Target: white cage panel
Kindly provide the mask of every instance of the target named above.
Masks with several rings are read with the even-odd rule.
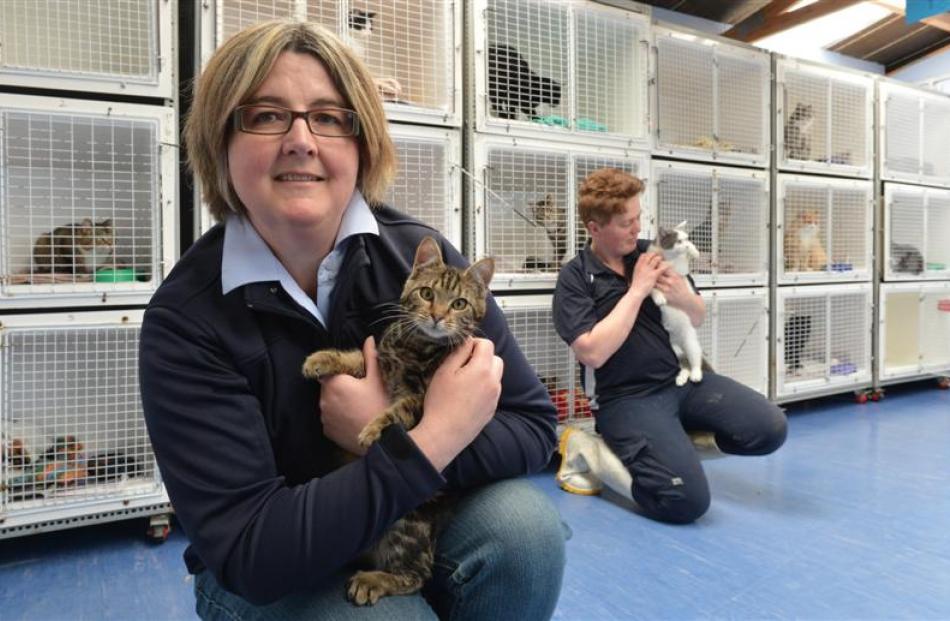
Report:
[[[174,32],[173,15],[176,3],[145,0],[112,0],[108,2],[47,0],[4,0],[0,5],[0,83],[21,86],[150,96],[170,99],[174,97],[173,73],[177,62],[172,53]]]
[[[907,181],[929,185],[950,185],[950,151],[945,147],[950,141],[950,96],[930,91],[888,82],[879,82],[881,148],[881,179]]]
[[[879,316],[879,373],[882,380],[906,379],[950,371],[950,282],[935,283],[920,283],[882,284],[881,289],[881,310]]]
[[[455,126],[460,125],[461,83],[460,56],[461,4],[445,0],[258,0],[216,0],[213,6],[206,4],[203,16],[203,61],[207,61],[212,51],[231,36],[248,26],[273,19],[288,19],[320,23],[340,35],[372,71],[389,119],[400,121],[439,123]]]
[[[885,280],[950,279],[950,190],[886,183],[885,188],[885,237],[884,242]]]
[[[778,283],[870,280],[872,259],[873,195],[871,181],[823,178],[779,174],[778,179],[778,206],[777,210],[775,256]]]
[[[662,163],[654,161],[653,166],[657,207],[657,227],[672,228],[684,221],[691,240],[701,255],[692,262],[691,274],[699,287],[709,286],[766,284],[768,279],[768,246],[769,222],[768,177],[761,171],[733,169],[687,164]]]
[[[571,211],[574,221],[575,236],[573,253],[566,258],[570,259],[587,243],[589,236],[585,225],[579,216],[577,205],[580,187],[587,176],[597,170],[604,168],[615,168],[635,176],[645,183],[645,189],[640,196],[641,210],[641,238],[648,239],[654,235],[655,225],[655,205],[649,158],[646,154],[640,155],[612,155],[581,152],[574,152],[572,156],[574,184],[572,192],[574,207]]]
[[[558,412],[558,422],[563,423],[590,416],[590,410],[577,377],[574,360],[571,350],[561,339],[554,328],[551,316],[551,295],[507,295],[495,297],[505,315],[510,329],[525,357],[547,389]]]
[[[5,316],[0,331],[0,378],[2,450],[0,465],[0,515],[5,516],[4,529],[29,521],[43,522],[51,513],[70,508],[76,516],[125,507],[132,503],[153,503],[165,496],[144,423],[138,384],[138,341],[142,310],[117,313],[90,313],[79,315]]]
[[[768,395],[768,363],[769,341],[768,290],[764,288],[749,289],[706,290],[701,292],[706,305],[706,319],[698,330],[705,357],[717,373],[730,377],[764,395]]]
[[[832,392],[839,388],[843,390],[871,382],[871,288],[870,283],[827,286],[795,287],[779,287],[777,297],[776,372],[776,397],[785,397]]]
[[[627,146],[647,147],[650,139],[648,100],[648,19],[642,14],[587,2],[564,0],[479,0],[473,4],[475,75],[476,126],[479,131],[527,136],[555,135],[560,139],[577,141],[604,140]]]
[[[779,102],[776,111],[778,168],[783,169],[845,174],[866,177],[871,176],[871,154],[873,138],[873,78],[830,68],[815,66],[792,59],[778,59]]]
[[[147,299],[147,293],[153,291],[174,259],[176,221],[173,213],[178,154],[174,147],[174,112],[170,108],[8,96],[0,107],[0,219],[3,225],[0,240],[0,305],[21,305],[69,297],[79,303],[101,303],[118,297]]]
[[[394,124],[389,127],[398,156],[398,172],[386,196],[386,202],[397,209],[406,213],[437,229],[458,248],[462,248],[460,179],[459,175],[461,155],[460,135],[458,131]]]
[[[682,33],[662,28],[655,28],[655,44],[657,52],[657,123],[655,152],[693,159],[712,159],[735,162],[756,166],[767,166],[769,159],[770,60],[766,52],[732,45],[697,35]]]
[[[493,256],[496,266],[492,289],[553,288],[561,266],[576,254],[577,244],[586,241],[586,233],[580,230],[576,211],[577,186],[586,174],[600,167],[611,166],[634,172],[645,171],[649,165],[645,155],[619,149],[572,146],[565,143],[555,146],[550,143],[525,139],[505,139],[476,134],[473,149],[473,170],[476,189],[472,203],[474,228],[474,257]],[[649,204],[641,204],[641,221],[645,233],[649,234],[653,213]]]

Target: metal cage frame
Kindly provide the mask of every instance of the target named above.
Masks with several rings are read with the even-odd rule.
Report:
[[[759,168],[768,168],[771,162],[770,125],[772,112],[771,53],[755,47],[708,34],[654,22],[654,47],[655,85],[653,89],[652,104],[655,114],[653,155],[667,156],[691,160],[730,163]],[[710,144],[696,145],[677,144],[664,138],[660,97],[664,78],[661,74],[660,48],[664,43],[674,41],[679,45],[688,46],[703,54],[708,54],[713,70],[710,89],[705,98],[712,105],[711,118],[713,135],[706,137]],[[719,57],[756,64],[761,72],[757,91],[763,103],[758,113],[760,141],[757,145],[758,153],[745,153],[721,148],[720,138],[728,142],[721,134],[722,118],[719,99],[721,94],[719,64]]]
[[[775,140],[776,166],[779,170],[823,174],[835,174],[865,178],[871,178],[875,163],[873,156],[874,128],[874,76],[863,72],[814,63],[799,59],[776,55],[776,94],[774,124],[776,129]],[[866,122],[862,153],[865,165],[849,165],[845,163],[823,162],[810,159],[796,159],[787,157],[785,146],[786,136],[785,112],[789,106],[788,79],[796,74],[815,79],[827,80],[826,93],[827,108],[832,111],[834,86],[838,84],[864,89],[864,99],[862,107]],[[828,114],[825,120],[826,152],[832,160],[832,142],[836,134],[834,114]]]
[[[950,143],[950,95],[885,78],[877,78],[877,86],[879,146],[877,163],[882,180],[907,182],[933,186],[950,187],[950,154],[947,154],[946,145]],[[891,97],[902,97],[915,100],[913,106],[917,108],[912,118],[906,119],[910,130],[916,133],[919,138],[914,154],[907,156],[916,167],[914,172],[896,170],[889,163],[896,157],[890,150],[888,139],[888,131],[889,127],[896,132],[899,127],[888,116],[888,104]],[[924,111],[928,105],[937,106],[945,120],[943,126],[938,128],[929,123]],[[928,163],[928,156],[936,153],[944,153],[943,169],[928,173],[925,169]]]
[[[448,27],[441,33],[448,60],[445,79],[450,92],[443,107],[430,107],[405,103],[383,102],[386,115],[390,121],[442,125],[461,128],[463,115],[462,108],[462,3],[452,0],[436,0],[442,2],[445,23]],[[200,58],[202,68],[206,64],[212,53],[222,42],[223,27],[221,6],[231,0],[210,0],[201,3],[199,14]],[[303,21],[308,21],[308,10],[315,0],[282,0],[289,10],[285,18]],[[353,0],[321,0],[333,6],[338,16],[348,15]],[[333,29],[336,34],[349,43],[346,20],[339,16]],[[258,5],[263,0],[257,0]]]
[[[52,531],[86,523],[96,523],[123,519],[137,515],[151,515],[170,512],[170,504],[157,466],[153,462],[150,466],[151,475],[141,481],[127,485],[119,483],[97,483],[93,493],[77,494],[67,488],[48,499],[11,501],[7,495],[9,490],[0,491],[0,539],[38,532]],[[52,332],[98,328],[138,329],[141,324],[144,309],[132,310],[101,310],[76,313],[20,314],[4,315],[0,324],[0,337],[5,346],[9,335],[18,331],[48,330]],[[0,432],[5,432],[10,407],[8,390],[4,385],[8,377],[8,358],[11,352],[6,346],[0,359]],[[0,470],[6,477],[8,465],[2,464]]]
[[[154,123],[156,152],[154,161],[157,169],[153,181],[153,189],[156,202],[151,213],[153,258],[151,267],[153,278],[148,282],[25,284],[0,284],[0,308],[27,308],[116,304],[145,303],[171,269],[178,256],[178,218],[177,214],[178,148],[176,111],[171,107],[124,103],[5,94],[0,99],[0,113],[7,111],[71,116],[83,118],[122,119]],[[7,173],[0,166],[0,216],[7,231],[9,214],[4,202],[7,191]],[[7,264],[7,249],[0,251],[0,273],[13,275],[15,267]],[[0,125],[0,161],[4,161],[4,128]],[[0,249],[7,245],[5,236],[0,242]]]
[[[653,73],[649,51],[652,39],[649,7],[637,5],[622,9],[587,0],[542,0],[545,7],[562,7],[568,37],[564,44],[567,49],[567,81],[561,87],[561,101],[568,117],[565,126],[537,123],[525,120],[498,118],[490,113],[488,63],[488,28],[486,15],[490,10],[490,0],[471,0],[471,66],[468,73],[473,76],[472,91],[475,131],[485,133],[590,144],[604,144],[625,148],[649,150],[652,144],[651,85]],[[644,78],[635,83],[632,97],[636,103],[633,116],[627,120],[642,131],[631,133],[603,131],[581,127],[583,119],[578,118],[578,23],[582,16],[596,16],[601,19],[628,21],[636,34],[636,40],[630,43],[637,51],[637,74]],[[515,5],[524,0],[503,0]]]
[[[781,173],[777,174],[776,192],[776,214],[774,222],[775,236],[772,259],[776,270],[776,282],[781,285],[838,282],[868,281],[872,279],[874,262],[874,210],[876,202],[873,182],[861,179],[851,179]],[[864,263],[864,268],[836,272],[835,268],[811,271],[786,271],[785,259],[786,253],[784,240],[786,208],[785,201],[789,186],[794,185],[824,189],[827,195],[826,200],[831,201],[830,191],[837,189],[864,191],[866,198],[865,213],[865,228],[857,232],[863,237],[864,249],[862,256]],[[825,251],[828,255],[830,237],[826,231]],[[832,217],[825,220],[829,225],[833,226]]]
[[[472,157],[472,178],[468,218],[473,234],[473,252],[468,253],[473,260],[491,254],[488,236],[489,205],[502,200],[499,194],[492,189],[489,159],[492,152],[507,152],[565,159],[564,182],[566,243],[562,264],[574,256],[584,238],[577,216],[577,163],[580,158],[588,157],[635,164],[638,176],[645,180],[646,189],[641,199],[641,238],[650,238],[654,234],[655,216],[655,203],[652,193],[650,159],[647,153],[602,146],[586,146],[518,138],[508,138],[486,134],[475,134],[470,142]],[[554,269],[531,272],[506,271],[496,255],[496,271],[491,284],[494,291],[534,289],[550,289],[554,287],[559,269]],[[516,212],[528,225],[542,232],[541,227],[535,227],[524,213]],[[514,207],[505,201],[504,206],[515,212]]]

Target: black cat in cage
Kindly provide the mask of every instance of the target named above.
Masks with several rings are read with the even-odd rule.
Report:
[[[508,45],[498,45],[488,47],[488,90],[493,112],[498,117],[504,119],[517,119],[519,112],[526,114],[529,119],[537,118],[537,106],[544,102],[556,107],[561,101],[561,85],[551,78],[539,75],[532,70],[516,48]]]

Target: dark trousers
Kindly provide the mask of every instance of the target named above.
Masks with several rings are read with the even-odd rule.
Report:
[[[596,415],[597,430],[633,476],[632,495],[646,515],[657,520],[678,523],[690,523],[705,513],[710,504],[710,491],[700,460],[687,432],[698,431],[714,432],[717,445],[725,453],[744,455],[763,455],[773,452],[783,444],[787,431],[787,420],[782,410],[757,392],[727,377],[707,372],[701,382],[678,387],[672,384],[646,396],[622,397],[603,403]]]

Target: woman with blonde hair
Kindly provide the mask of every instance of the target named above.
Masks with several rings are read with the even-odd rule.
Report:
[[[564,567],[564,537],[560,520],[545,496],[517,476],[544,468],[554,448],[556,414],[546,392],[522,355],[493,300],[480,327],[484,338],[470,339],[444,361],[428,389],[421,423],[410,431],[391,426],[369,450],[358,447],[357,432],[389,403],[376,364],[374,342],[390,319],[383,310],[397,301],[419,241],[429,234],[438,240],[447,263],[462,266],[466,260],[435,231],[381,203],[395,169],[395,154],[374,80],[355,55],[325,28],[304,23],[270,22],[240,32],[218,49],[197,81],[185,137],[189,162],[217,224],[192,245],[152,298],[141,329],[140,380],[146,422],[166,488],[190,544],[184,559],[195,580],[197,614],[206,619],[388,618],[545,619],[553,613]],[[360,608],[346,601],[345,586],[354,562],[393,522],[444,489],[462,491],[462,499],[438,540],[433,576],[420,593],[382,598],[375,606]],[[339,376],[312,383],[301,376],[302,360],[316,349],[361,347],[368,361],[366,378]],[[339,446],[357,457],[339,468]]]

